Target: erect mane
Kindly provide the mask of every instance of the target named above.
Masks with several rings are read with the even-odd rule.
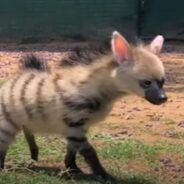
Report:
[[[42,60],[35,55],[33,54],[28,54],[24,56],[23,56],[20,61],[21,67],[21,69],[26,70],[33,70],[44,71],[48,71],[48,68],[47,63]]]
[[[102,56],[107,54],[110,50],[110,45],[106,43],[102,43],[98,45],[89,45],[86,47],[85,48],[75,47],[67,58],[61,60],[60,65],[61,66],[67,66],[84,65],[88,65],[92,63]]]

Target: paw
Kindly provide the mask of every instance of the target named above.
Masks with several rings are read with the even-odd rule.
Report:
[[[70,179],[74,179],[81,175],[82,174],[84,173],[78,168],[74,168],[76,169],[69,169],[64,172],[61,173],[61,178],[64,179],[69,180]]]
[[[109,180],[110,178],[110,176],[107,172],[103,171],[105,172],[95,173],[95,175],[96,179],[101,182],[103,183]]]
[[[38,154],[39,154],[37,149],[33,149],[32,151],[31,149],[31,159],[32,159],[36,161],[38,161]]]

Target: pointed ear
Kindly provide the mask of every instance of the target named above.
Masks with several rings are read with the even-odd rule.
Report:
[[[123,61],[124,61],[128,59],[129,59],[129,53],[130,47],[127,41],[126,40],[119,32],[115,31],[112,34],[112,38],[111,43],[112,51],[115,57],[115,58],[120,65]]]
[[[150,44],[150,50],[155,54],[159,54],[160,53],[163,46],[164,41],[164,37],[161,35],[157,35],[159,36],[156,36]]]

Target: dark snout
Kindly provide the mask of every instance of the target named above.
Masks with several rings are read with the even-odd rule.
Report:
[[[145,91],[145,97],[148,101],[152,103],[152,104],[159,105],[167,101],[167,97],[165,92],[164,89],[161,88],[161,89],[157,87],[152,87],[146,90]]]

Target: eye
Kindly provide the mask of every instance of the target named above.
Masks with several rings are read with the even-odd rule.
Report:
[[[156,80],[157,83],[160,88],[162,88],[165,82],[165,79],[160,79],[162,80]]]
[[[148,88],[152,85],[152,81],[150,80],[142,80],[140,83],[141,87],[146,88],[144,89]]]
[[[143,82],[145,86],[149,86],[153,83],[151,81],[147,80],[146,80]]]

